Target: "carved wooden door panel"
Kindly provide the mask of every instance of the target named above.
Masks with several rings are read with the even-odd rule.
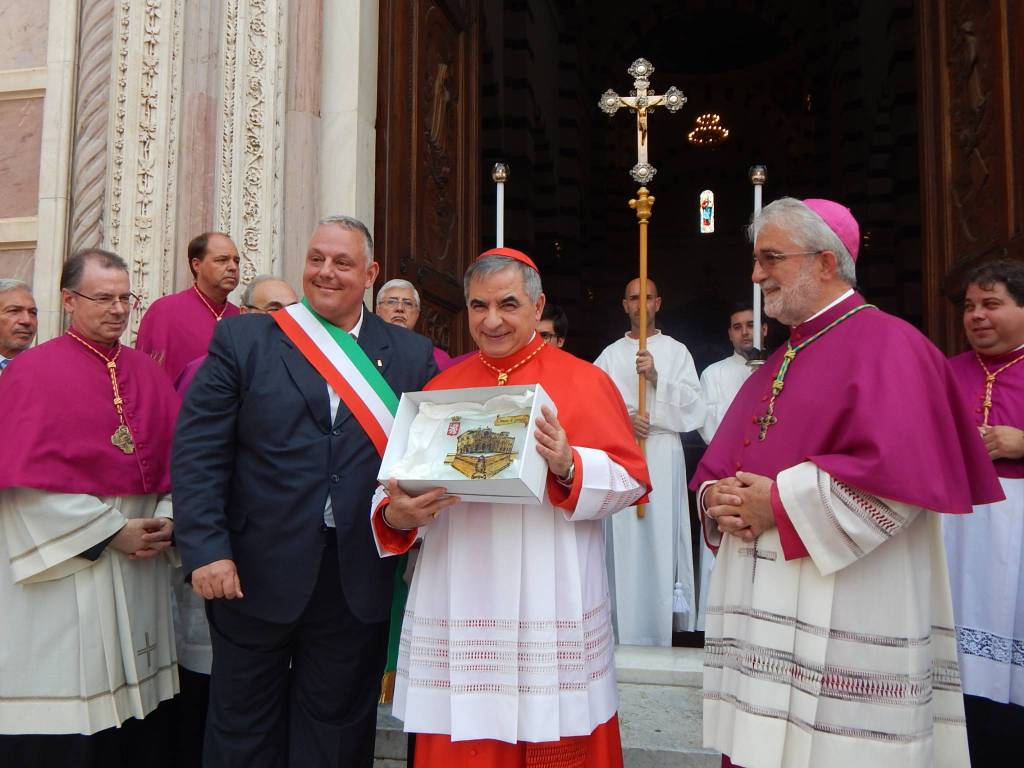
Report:
[[[377,286],[397,276],[411,281],[419,290],[422,306],[418,330],[454,354],[469,348],[461,280],[464,270],[479,246],[477,195],[479,186],[478,127],[479,12],[477,0],[382,0],[380,7],[375,241],[382,274]]]
[[[1024,3],[1007,0],[943,0],[918,3],[919,37],[923,280],[927,332],[948,354],[963,348],[963,335],[959,312],[948,299],[955,292],[965,271],[981,261],[1004,257],[1024,258],[1024,126],[1024,48],[1016,43],[1024,34]]]

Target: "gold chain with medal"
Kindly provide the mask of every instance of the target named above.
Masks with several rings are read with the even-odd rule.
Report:
[[[222,319],[229,305],[226,301],[225,304],[219,313],[214,310],[212,306],[194,282],[193,286],[196,293],[204,304],[214,317],[216,322],[220,322]]]
[[[119,449],[125,454],[132,454],[135,450],[134,440],[124,418],[122,405],[123,401],[120,394],[117,378],[117,361],[122,350],[122,345],[118,342],[117,349],[112,358],[109,358],[85,340],[69,329],[67,335],[74,339],[99,357],[105,364],[110,375],[113,395],[113,403],[118,415],[119,425],[110,438],[111,444]]]
[[[484,357],[482,352],[477,353],[480,361],[488,368],[498,374],[497,385],[502,386],[506,384],[510,373],[522,366],[528,362],[548,345],[543,343],[521,361],[506,369],[501,369],[488,362]]]

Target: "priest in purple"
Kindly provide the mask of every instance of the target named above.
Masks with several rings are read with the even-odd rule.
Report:
[[[148,309],[141,320],[135,347],[149,355],[162,367],[172,383],[177,382],[183,370],[189,363],[206,354],[216,326],[221,319],[239,314],[239,308],[227,300],[230,292],[237,286],[239,278],[239,257],[237,248],[226,234],[211,232],[196,236],[189,244],[187,252],[190,268],[195,279],[194,283],[183,291],[157,299]]]
[[[119,343],[134,302],[125,261],[104,250],[85,250],[67,260],[61,279],[61,301],[71,320],[66,334],[23,353],[0,380],[0,400],[5,407],[4,440],[0,442],[0,612],[4,623],[0,653],[0,766],[162,766],[171,746],[166,709],[157,706],[177,693],[178,684],[170,599],[170,547],[172,530],[169,463],[178,399],[169,382],[148,357]]]
[[[832,201],[783,198],[766,207],[751,225],[754,258],[752,279],[762,287],[766,314],[791,327],[789,342],[743,385],[698,468],[694,479],[708,545],[719,548],[708,597],[704,689],[704,743],[745,768],[961,767],[967,764],[967,743],[948,580],[938,513],[961,514],[1002,497],[995,473],[960,396],[950,367],[935,347],[910,325],[871,306],[854,288],[860,229],[848,209]]]
[[[1006,501],[976,506],[974,515],[945,517],[943,529],[948,557],[972,766],[1000,765],[1008,734],[1024,732],[1024,263],[1016,260],[999,260],[974,267],[964,279],[963,325],[971,350],[952,358],[950,362],[968,408],[998,474]]]

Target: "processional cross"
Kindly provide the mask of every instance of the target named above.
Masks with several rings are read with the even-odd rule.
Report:
[[[634,77],[634,84],[629,96],[622,96],[610,89],[603,93],[597,106],[611,117],[623,106],[635,113],[637,120],[637,162],[630,171],[632,179],[641,185],[635,198],[628,201],[629,207],[635,210],[639,227],[639,316],[640,326],[639,350],[647,350],[647,229],[655,199],[644,185],[651,182],[657,170],[648,162],[649,127],[648,116],[650,110],[663,105],[671,114],[679,111],[688,99],[673,85],[661,96],[650,90],[650,78],[655,68],[648,60],[641,58],[633,62],[627,72]],[[645,377],[641,374],[638,378],[638,413],[646,414],[646,390]],[[644,517],[644,505],[637,505],[637,517]],[[642,450],[645,442],[641,440],[640,444]]]

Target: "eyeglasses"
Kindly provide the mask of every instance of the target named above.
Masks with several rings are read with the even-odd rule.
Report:
[[[400,305],[406,309],[413,309],[416,305],[414,300],[406,298],[389,297],[378,301],[378,306],[385,306],[392,309],[397,309]]]
[[[556,333],[547,331],[541,331],[540,335],[544,341],[548,342],[557,339]]]
[[[759,264],[763,270],[770,271],[787,258],[794,256],[815,255],[824,252],[821,250],[797,252],[782,253],[770,251],[765,251],[754,254],[752,263]]]
[[[122,303],[131,311],[138,309],[141,303],[141,299],[137,295],[130,293],[114,297],[103,296],[97,297],[88,296],[70,288],[71,293],[96,304],[100,308],[104,310],[111,310],[115,304]]]

